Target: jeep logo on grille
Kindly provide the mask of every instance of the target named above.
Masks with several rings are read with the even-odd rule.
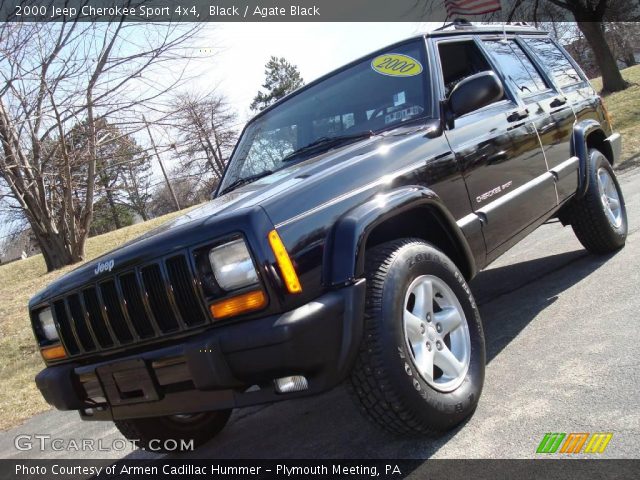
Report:
[[[108,271],[110,272],[113,269],[114,265],[114,260],[112,259],[110,260],[98,263],[94,271],[95,275],[97,275],[103,272]]]

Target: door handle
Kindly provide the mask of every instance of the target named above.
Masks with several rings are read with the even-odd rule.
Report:
[[[563,96],[555,98],[550,104],[550,107],[553,108],[559,107],[566,104],[567,102],[567,98]]]
[[[505,151],[500,151],[488,157],[487,164],[488,165],[498,164],[508,160],[509,157],[507,152]]]
[[[512,122],[524,119],[524,118],[528,117],[529,113],[529,109],[522,109],[513,112],[507,116],[507,121]]]
[[[543,135],[552,130],[556,128],[557,124],[556,122],[552,122],[552,123],[547,124],[538,130],[538,134],[541,135]]]

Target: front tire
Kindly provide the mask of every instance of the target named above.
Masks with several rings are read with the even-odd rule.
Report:
[[[595,149],[589,150],[590,164],[587,191],[585,195],[578,200],[573,200],[567,216],[578,239],[587,250],[596,254],[607,254],[618,250],[625,245],[628,228],[626,209],[621,189],[611,165],[605,156],[599,151]]]
[[[365,312],[365,333],[350,380],[355,400],[366,417],[390,432],[407,435],[428,434],[449,430],[462,422],[474,412],[481,393],[484,379],[485,357],[484,337],[479,313],[471,292],[463,277],[451,260],[439,250],[421,240],[405,239],[389,242],[375,247],[366,253],[367,294]]]
[[[228,421],[232,411],[232,409],[184,415],[174,415],[158,417],[128,419],[114,421],[115,425],[125,438],[135,441],[137,445],[146,450],[158,453],[165,453],[176,452],[175,447],[179,448],[183,444],[193,441],[193,447],[197,448],[217,435],[224,427]]]

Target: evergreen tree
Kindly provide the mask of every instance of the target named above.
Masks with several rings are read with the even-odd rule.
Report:
[[[261,87],[267,92],[259,91],[254,98],[250,106],[251,110],[260,112],[281,98],[305,84],[297,67],[289,62],[283,57],[278,58],[273,55],[265,66],[265,81]]]

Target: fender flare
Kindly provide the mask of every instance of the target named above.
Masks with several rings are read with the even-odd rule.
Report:
[[[598,130],[604,135],[606,135],[600,123],[593,119],[586,119],[574,125],[571,146],[571,155],[579,158],[578,179],[578,186],[576,194],[576,198],[582,198],[586,193],[588,186],[588,176],[590,167],[590,158],[588,150],[587,141],[588,136]]]
[[[325,255],[325,269],[330,286],[338,286],[350,283],[363,276],[364,270],[366,241],[373,229],[387,220],[417,207],[431,207],[437,218],[452,238],[466,265],[469,277],[473,277],[477,271],[474,257],[467,241],[458,225],[437,194],[428,188],[413,185],[402,187],[386,193],[377,195],[343,215],[335,224],[329,243],[329,255]]]

